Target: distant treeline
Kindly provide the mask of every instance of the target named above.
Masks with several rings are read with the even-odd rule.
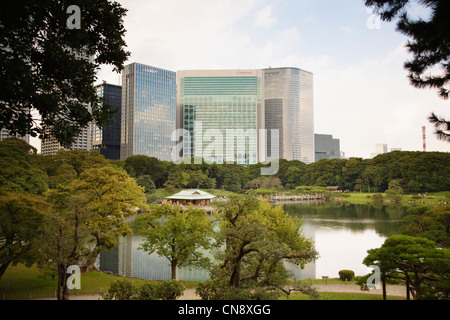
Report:
[[[204,162],[200,164],[173,163],[142,155],[131,156],[124,160],[113,161],[117,165],[124,168],[131,176],[151,183],[150,188],[190,188],[221,189],[236,192],[240,192],[251,189],[279,189],[289,190],[294,189],[298,186],[338,186],[340,190],[371,192],[384,192],[392,180],[398,180],[404,191],[413,193],[446,191],[450,190],[450,153],[396,151],[380,155],[372,159],[364,159],[360,158],[321,160],[315,163],[307,164],[296,160],[290,161],[280,159],[278,173],[273,176],[261,176],[261,168],[268,165],[258,164],[244,166],[236,164],[208,164]]]

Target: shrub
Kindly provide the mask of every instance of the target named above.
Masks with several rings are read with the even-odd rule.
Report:
[[[355,276],[355,275],[354,271],[350,270],[340,270],[339,272],[339,276],[342,281],[346,281],[344,280],[351,281]]]
[[[185,289],[184,285],[180,282],[175,280],[166,280],[154,282],[147,282],[137,287],[132,280],[126,279],[124,280],[118,280],[112,283],[108,291],[102,295],[103,299],[108,300],[175,300],[181,296]]]
[[[134,298],[134,300],[153,300],[157,299],[157,295],[154,284],[149,282],[150,283],[145,283],[141,285],[138,289],[137,295]]]
[[[156,299],[167,300],[175,300],[181,296],[182,296],[185,289],[185,286],[180,282],[176,280],[162,280],[164,281],[159,281],[154,283],[155,295]]]
[[[383,202],[383,198],[384,199],[382,194],[378,193],[377,193],[373,195],[372,196],[373,201],[379,202]]]
[[[109,289],[106,293],[102,294],[103,299],[108,300],[132,300],[138,291],[138,289],[133,281],[128,279],[123,280],[117,280],[112,283]]]

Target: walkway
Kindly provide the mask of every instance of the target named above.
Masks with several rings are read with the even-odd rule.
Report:
[[[351,284],[314,284],[313,287],[317,289],[318,292],[333,292],[356,293],[360,293],[375,294],[382,295],[382,289],[373,289],[369,291],[361,291],[359,285]],[[405,286],[397,285],[387,285],[387,295],[393,296],[397,296],[406,298],[406,291]],[[180,300],[201,300],[196,294],[194,289],[190,288],[185,290],[183,296],[178,299]],[[71,295],[71,300],[102,300],[101,295]],[[57,298],[44,298],[38,300],[54,300]]]

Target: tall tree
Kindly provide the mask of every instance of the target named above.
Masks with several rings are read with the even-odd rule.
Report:
[[[141,245],[142,249],[150,254],[155,252],[169,260],[171,265],[172,279],[176,279],[176,273],[177,267],[186,266],[206,266],[209,261],[202,252],[205,248],[209,248],[211,239],[212,231],[211,219],[208,218],[206,211],[191,207],[185,210],[177,206],[172,207],[169,203],[165,203],[161,205],[155,206],[147,213],[142,214],[135,220],[145,238]]]
[[[37,150],[22,140],[15,138],[9,138],[0,142],[0,187],[15,193],[37,194],[41,194],[47,190],[47,180],[48,178],[45,172],[40,169],[31,159]]]
[[[44,221],[46,225],[39,240],[40,246],[40,258],[37,260],[39,268],[47,275],[57,276],[57,300],[70,300],[70,291],[66,284],[68,276],[67,269],[70,265],[79,265],[85,260],[90,251],[88,247],[88,242],[90,239],[88,229],[88,212],[86,209],[86,201],[79,193],[74,193],[71,186],[58,185],[57,187],[49,190],[46,194],[46,200],[52,204],[52,209],[46,216]]]
[[[10,264],[20,263],[32,264],[36,256],[34,254],[37,250],[39,246],[39,240],[38,242],[39,232],[43,230],[45,216],[51,209],[50,204],[40,197],[35,196],[0,192],[0,279]]]
[[[300,232],[301,222],[293,219],[286,214],[281,206],[275,207],[264,201],[260,201],[249,195],[232,196],[227,202],[217,202],[218,215],[220,223],[218,234],[216,241],[218,247],[217,256],[218,263],[212,270],[211,283],[213,287],[222,288],[221,298],[236,298],[248,298],[265,299],[277,296],[283,289],[287,282],[289,274],[283,263],[288,262],[293,263],[302,267],[307,263],[316,259],[317,255],[312,241],[304,237]]]
[[[42,269],[58,276],[58,299],[65,300],[70,299],[70,293],[66,285],[67,275],[67,267],[71,265],[77,265],[86,271],[92,269],[99,254],[102,250],[108,250],[116,246],[119,237],[129,235],[132,231],[125,219],[135,214],[141,209],[146,210],[144,188],[137,185],[136,181],[123,170],[113,166],[95,167],[85,170],[73,180],[69,182],[63,179],[54,179],[64,182],[57,185],[46,193],[46,198],[52,205],[52,209],[46,219],[47,225],[40,241],[41,257],[39,264]],[[73,177],[74,175],[66,173],[75,171],[69,166],[60,165],[58,169],[67,168],[61,172],[63,177]]]
[[[398,18],[396,29],[410,38],[407,44],[407,48],[413,56],[412,60],[406,62],[404,66],[409,72],[410,83],[417,88],[433,88],[438,90],[440,96],[445,99],[449,98],[450,64],[450,2],[447,0],[421,0],[417,2],[424,7],[430,10],[430,17],[427,21],[422,18],[415,20],[410,17],[407,12],[407,7],[413,1],[409,0],[365,0],[366,7],[376,6],[380,8],[379,12],[383,20],[388,21]],[[442,139],[450,142],[450,132],[441,132],[437,131],[437,136]],[[430,118],[433,124],[437,118],[433,112]]]
[[[379,267],[383,278],[393,277],[398,280],[404,281],[408,289],[411,293],[414,299],[418,299],[423,298],[424,294],[432,295],[436,298],[449,299],[448,287],[450,284],[450,260],[449,251],[438,249],[433,241],[423,238],[414,237],[403,235],[395,235],[388,238],[380,248],[368,250],[368,255],[363,262],[366,266],[375,265]],[[445,290],[440,290],[443,288],[448,288]]]
[[[118,245],[117,240],[120,236],[125,236],[131,234],[132,230],[125,221],[127,218],[136,214],[140,211],[147,209],[144,187],[138,186],[135,180],[128,175],[125,170],[116,168],[112,166],[108,166],[100,168],[94,168],[86,170],[81,174],[79,179],[75,180],[72,185],[73,194],[79,194],[86,203],[87,211],[90,213],[86,223],[89,225],[89,231],[93,239],[90,252],[86,259],[86,266],[88,269],[92,268],[98,256],[102,250],[109,250]]]
[[[123,18],[127,10],[122,7],[118,2],[106,0],[44,0],[36,1],[18,0],[3,3],[0,13],[0,85],[2,89],[0,95],[0,128],[5,128],[14,133],[42,137],[48,135],[44,128],[61,143],[66,146],[70,145],[83,128],[93,121],[100,127],[104,126],[113,113],[96,94],[93,86],[99,66],[104,64],[113,66],[115,71],[120,71],[130,52],[125,51]],[[33,114],[35,109],[39,115],[42,122]],[[83,55],[92,59],[82,58]],[[87,105],[91,108],[89,112]]]

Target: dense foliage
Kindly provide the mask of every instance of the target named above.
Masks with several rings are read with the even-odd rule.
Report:
[[[137,156],[131,156],[123,161],[117,161],[116,164],[122,166],[132,176],[136,178],[151,176],[156,188],[166,187],[174,189],[181,188],[201,188],[210,189],[214,188],[237,192],[247,191],[253,189],[292,190],[299,186],[338,186],[340,190],[375,192],[385,192],[393,180],[402,191],[416,193],[433,192],[450,190],[450,154],[437,152],[420,152],[397,151],[380,155],[372,159],[364,159],[358,158],[322,160],[310,164],[306,164],[296,160],[290,161],[281,159],[279,169],[275,176],[261,176],[260,171],[262,164],[243,166],[232,164],[185,164],[176,164],[141,155]]]
[[[82,129],[87,127],[93,121],[101,127],[105,125],[113,112],[96,93],[92,85],[96,80],[96,73],[101,65],[110,65],[119,72],[130,53],[125,50],[123,19],[127,10],[122,7],[118,2],[105,0],[86,0],[80,1],[46,0],[34,1],[16,0],[3,3],[0,12],[0,90],[0,128],[8,129],[12,133],[42,137],[50,134],[65,146],[70,146]],[[70,13],[70,7],[79,9],[78,16]],[[70,27],[74,19],[79,21],[79,27]]]

